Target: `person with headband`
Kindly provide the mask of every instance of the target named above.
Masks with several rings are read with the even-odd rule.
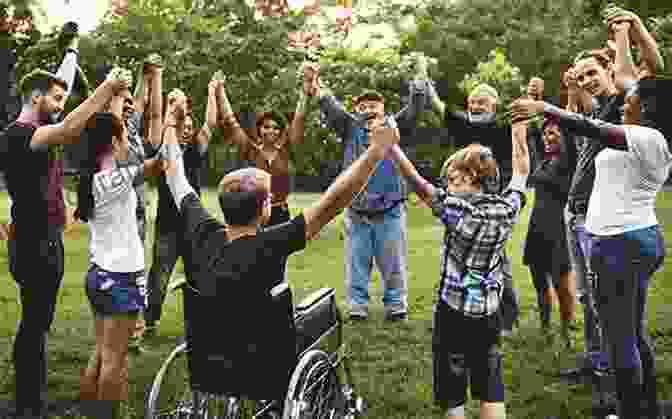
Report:
[[[650,345],[646,328],[646,297],[651,276],[662,264],[665,248],[661,231],[655,213],[656,197],[668,177],[672,161],[669,142],[672,137],[672,131],[665,105],[672,91],[671,80],[651,79],[637,81],[637,74],[630,49],[629,36],[631,25],[630,21],[614,21],[609,29],[614,31],[616,43],[615,79],[618,89],[625,91],[622,125],[589,118],[582,115],[564,111],[539,101],[521,101],[513,105],[513,112],[522,116],[540,112],[558,118],[561,126],[571,130],[591,141],[604,145],[594,160],[596,173],[586,217],[586,229],[591,236],[590,248],[591,266],[597,274],[596,300],[601,324],[606,333],[611,365],[615,372],[617,396],[619,403],[619,417],[623,419],[646,418],[658,418],[660,414],[657,399],[653,349]]]
[[[23,107],[18,119],[7,128],[3,142],[7,148],[3,159],[8,191],[12,201],[13,238],[10,253],[10,271],[19,287],[21,306],[21,318],[14,344],[13,358],[15,369],[16,408],[18,417],[39,417],[44,413],[47,369],[46,362],[46,336],[53,320],[57,296],[64,270],[62,231],[64,220],[62,190],[62,174],[54,147],[79,141],[81,133],[92,115],[103,110],[114,96],[127,87],[125,79],[115,78],[108,80],[98,87],[93,94],[64,118],[63,122],[55,124],[51,122],[55,116],[63,111],[70,85],[62,78],[46,71],[36,70],[23,77],[20,85]],[[66,60],[76,61],[76,49],[66,53]],[[75,70],[71,65],[73,78]]]
[[[382,278],[385,319],[389,321],[406,321],[408,317],[407,214],[405,204],[407,188],[395,162],[386,158],[379,165],[365,189],[359,192],[344,214],[345,279],[346,297],[351,320],[367,320],[369,315],[369,288],[374,260]],[[425,56],[417,56],[416,73],[410,87],[410,101],[395,115],[386,115],[385,99],[379,92],[372,90],[365,91],[353,100],[354,113],[349,113],[322,80],[317,83],[320,108],[328,127],[334,130],[344,145],[344,156],[343,167],[347,169],[367,148],[371,124],[385,124],[390,127],[400,125],[414,125],[423,109],[426,97],[427,63]]]
[[[528,139],[531,160],[538,163],[532,167],[527,183],[535,189],[534,205],[531,212],[523,254],[523,264],[528,266],[537,294],[537,304],[539,313],[541,330],[548,338],[552,338],[550,326],[553,301],[556,293],[559,303],[561,322],[561,337],[566,348],[572,348],[571,333],[573,329],[576,295],[569,255],[564,218],[564,211],[571,178],[576,157],[573,144],[569,144],[570,137],[560,129],[557,119],[549,118],[544,121],[542,128],[544,148],[540,150],[534,148],[536,144]]]
[[[525,184],[529,169],[529,157],[527,147],[526,123],[514,123],[512,131],[512,178],[508,187],[501,191],[501,174],[492,150],[480,144],[471,144],[453,154],[445,163],[441,172],[441,186],[435,186],[424,180],[398,146],[393,147],[390,154],[399,164],[402,172],[414,187],[417,194],[432,210],[445,227],[443,238],[438,299],[434,312],[433,343],[433,382],[435,403],[446,411],[446,419],[464,419],[468,387],[474,399],[480,400],[480,419],[502,419],[506,417],[502,362],[502,356],[498,349],[503,320],[498,314],[502,301],[505,276],[503,263],[505,246],[525,204]]]
[[[96,335],[95,349],[81,377],[80,397],[82,413],[97,418],[119,418],[119,403],[128,398],[128,341],[135,327],[137,317],[143,310],[146,304],[144,247],[138,231],[138,225],[136,217],[137,197],[134,187],[138,180],[162,173],[163,162],[156,159],[145,160],[136,165],[119,166],[118,161],[127,161],[130,150],[127,130],[122,121],[123,100],[127,96],[123,90],[112,98],[109,113],[97,113],[90,118],[86,128],[89,140],[87,144],[86,156],[81,162],[77,217],[88,224],[90,233],[89,252],[91,265],[85,278],[85,291],[93,310]],[[107,78],[114,79],[117,73],[124,74],[130,84],[131,72],[113,68]]]
[[[285,392],[292,366],[296,361],[295,335],[282,324],[293,323],[284,321],[291,313],[273,313],[271,290],[285,281],[278,263],[304,248],[352,199],[365,185],[378,164],[399,138],[397,131],[373,125],[369,148],[322,194],[318,201],[287,222],[264,228],[272,214],[272,175],[258,168],[240,169],[225,175],[218,186],[218,199],[226,224],[221,223],[208,213],[186,177],[178,140],[184,128],[184,100],[173,102],[168,111],[173,117],[167,119],[164,151],[169,164],[166,174],[167,182],[179,211],[185,250],[183,256],[185,264],[194,268],[185,293],[185,315],[189,322],[187,334],[193,356],[190,365],[192,376],[209,382],[192,382],[192,388],[205,391],[212,385],[221,385],[221,374],[235,376],[236,390],[249,389],[256,394],[270,388],[270,399],[278,391]],[[212,318],[236,319],[242,316],[245,320],[228,322],[227,334],[231,339],[212,333]],[[283,374],[267,374],[262,381],[246,367],[245,359],[255,359],[260,363],[254,365],[255,371],[278,371],[278,365],[288,366]],[[217,363],[223,353],[234,356],[233,362]],[[219,366],[220,374],[212,374],[212,364]],[[242,354],[238,363],[234,354]]]
[[[499,95],[496,89],[488,84],[482,83],[475,86],[469,93],[466,112],[458,111],[447,111],[447,106],[439,97],[437,92],[430,83],[430,92],[432,107],[444,121],[457,147],[463,147],[473,142],[488,147],[492,150],[500,171],[500,191],[508,184],[511,178],[511,153],[510,130],[498,126],[496,113]],[[503,260],[505,284],[500,314],[503,320],[503,333],[509,335],[513,332],[514,326],[518,322],[519,312],[518,296],[513,283],[511,258],[506,253]]]
[[[152,254],[152,264],[147,278],[148,304],[145,313],[145,330],[142,338],[150,338],[156,335],[158,324],[161,318],[162,309],[169,281],[180,253],[180,242],[179,213],[170,194],[164,175],[159,178],[157,212],[155,226],[155,235]],[[183,134],[179,142],[182,149],[186,175],[190,183],[199,196],[203,182],[202,173],[207,160],[207,153],[212,130],[217,124],[216,90],[221,82],[214,75],[208,86],[208,97],[204,124],[198,130],[194,129],[194,120],[191,114],[185,115],[185,124]],[[168,96],[169,104],[185,93],[175,88]],[[186,265],[185,272],[189,275]]]

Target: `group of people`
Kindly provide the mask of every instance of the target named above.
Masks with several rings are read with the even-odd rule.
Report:
[[[672,163],[670,123],[664,117],[663,97],[671,92],[669,82],[654,77],[663,64],[654,41],[636,14],[614,7],[606,10],[609,41],[605,50],[582,52],[564,77],[570,97],[566,110],[543,100],[543,80],[531,79],[526,96],[511,103],[512,127],[502,130],[495,120],[499,97],[495,89],[483,83],[469,93],[466,112],[450,112],[429,80],[426,60],[419,56],[408,102],[397,114],[387,114],[383,95],[371,89],[356,97],[350,113],[321,79],[319,64],[305,64],[296,107],[289,123],[280,112],[257,114],[255,127],[242,127],[226,93],[227,79],[218,71],[209,83],[204,125],[196,125],[187,94],[176,88],[163,98],[161,57],[152,54],[141,65],[132,95],[133,72],[119,67],[102,67],[96,91],[61,119],[77,70],[78,36],[74,32],[57,73],[35,70],[21,80],[22,111],[3,133],[1,161],[11,201],[10,269],[20,292],[21,318],[14,345],[17,417],[44,416],[47,367],[45,346],[64,272],[63,233],[64,219],[62,145],[78,144],[79,185],[76,217],[89,225],[90,267],[83,282],[95,321],[96,347],[81,377],[82,410],[93,417],[116,417],[120,401],[127,397],[129,340],[157,333],[168,282],[178,257],[182,257],[191,300],[185,325],[187,337],[210,334],[207,324],[214,314],[234,319],[251,306],[270,304],[270,290],[286,279],[286,258],[305,247],[342,209],[344,213],[346,299],[350,320],[365,321],[369,318],[369,285],[374,262],[383,279],[385,320],[402,322],[408,318],[408,287],[406,201],[409,189],[415,192],[445,227],[433,331],[434,398],[449,419],[464,418],[468,389],[479,402],[482,419],[506,417],[500,336],[514,327],[518,313],[510,256],[504,250],[526,202],[526,187],[535,186],[535,199],[524,254],[536,289],[542,330],[549,330],[554,289],[560,303],[563,339],[570,346],[576,299],[575,276],[584,310],[588,367],[614,373],[620,419],[659,418],[653,353],[645,326],[646,292],[651,275],[661,266],[665,250],[654,204]],[[290,148],[302,143],[307,106],[315,98],[327,123],[344,142],[344,171],[313,205],[291,218],[288,205]],[[429,100],[461,148],[446,160],[437,186],[422,178],[399,145],[399,124],[412,124]],[[251,166],[225,175],[216,189],[225,224],[208,214],[201,202],[202,170],[213,129],[218,127]],[[145,178],[159,176],[157,217],[151,268],[145,263]],[[270,326],[257,318],[236,330],[241,351],[254,351],[255,346],[245,344],[248,331]],[[221,340],[212,340],[210,348],[193,348],[195,352],[213,354]],[[206,356],[190,367],[209,371]],[[639,48],[640,63],[633,62],[632,46]],[[543,114],[541,129],[530,121]]]

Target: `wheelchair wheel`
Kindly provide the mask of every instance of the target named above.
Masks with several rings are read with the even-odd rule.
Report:
[[[145,417],[149,419],[188,418],[195,412],[196,402],[189,383],[189,374],[187,360],[187,343],[182,343],[173,350],[161,367],[154,380],[147,400]]]
[[[291,377],[284,408],[283,419],[327,419],[344,418],[345,404],[344,396],[336,369],[325,352],[318,350],[311,350],[302,356]]]

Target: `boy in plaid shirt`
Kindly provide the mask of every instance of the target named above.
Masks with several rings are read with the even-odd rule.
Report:
[[[490,149],[474,143],[457,152],[447,160],[442,171],[443,187],[435,187],[422,178],[397,145],[391,150],[403,173],[416,187],[416,192],[446,227],[442,255],[439,301],[436,305],[433,342],[434,376],[434,391],[436,403],[446,410],[446,419],[464,419],[467,387],[469,382],[473,398],[480,400],[480,419],[505,419],[504,388],[502,376],[501,356],[498,350],[501,326],[498,311],[503,285],[501,262],[505,245],[525,203],[525,188],[529,167],[529,157],[527,147],[527,126],[525,122],[515,122],[512,131],[512,157],[513,175],[510,185],[498,195],[499,170]],[[461,337],[457,337],[456,331],[463,331]]]

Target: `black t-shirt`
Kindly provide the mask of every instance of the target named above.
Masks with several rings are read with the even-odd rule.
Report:
[[[473,143],[477,143],[490,148],[499,167],[501,175],[501,189],[507,187],[510,181],[512,174],[512,147],[510,127],[504,127],[498,126],[495,120],[475,123],[469,121],[467,114],[464,112],[446,112],[445,122],[449,133],[458,149]]]
[[[162,228],[176,228],[179,218],[178,211],[164,175],[161,174],[158,189],[157,222]],[[207,152],[201,154],[196,145],[190,144],[183,147],[183,159],[185,170],[185,174],[189,183],[199,195],[201,190],[203,169],[204,165],[207,160]]]
[[[49,227],[49,207],[48,196],[49,174],[49,155],[48,148],[32,149],[30,144],[36,128],[26,124],[13,123],[6,129],[4,138],[0,139],[3,143],[2,159],[8,191],[12,201],[12,219],[16,229],[17,243],[22,242],[26,239],[31,242],[48,237]]]
[[[287,222],[261,230],[254,236],[245,237],[229,242],[223,225],[207,213],[195,193],[183,198],[180,215],[187,249],[183,258],[193,273],[188,280],[198,292],[189,305],[187,316],[193,352],[194,381],[199,389],[213,391],[241,391],[263,397],[275,397],[277,392],[286,390],[288,375],[296,356],[296,342],[291,304],[275,304],[271,294],[271,289],[283,281],[283,273],[278,269],[279,261],[306,247],[306,224],[302,214]],[[250,371],[265,371],[262,380]],[[235,377],[230,383],[221,377]],[[217,375],[211,372],[218,369]]]
[[[575,136],[574,139],[578,156],[576,167],[569,192],[568,203],[568,207],[572,213],[585,215],[587,211],[596,173],[595,166],[595,158],[606,146],[600,141],[579,136]],[[601,106],[592,116],[597,119],[610,123],[621,124],[621,116],[625,98],[624,93],[616,96],[601,98],[597,98]]]

